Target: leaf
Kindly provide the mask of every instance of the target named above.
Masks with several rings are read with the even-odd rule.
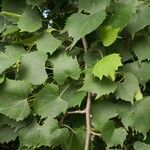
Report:
[[[100,31],[100,36],[104,46],[109,46],[110,45],[117,39],[119,31],[120,31],[120,28],[114,28],[110,25],[105,25],[107,26],[101,26]]]
[[[2,12],[8,12],[16,14],[20,14],[21,15],[22,14],[25,7],[26,6],[25,1],[26,0],[17,1],[19,0],[2,0],[2,5],[1,3],[2,8]]]
[[[145,136],[148,131],[149,131],[150,127],[150,122],[149,118],[150,108],[149,110],[150,104],[150,97],[148,96],[149,97],[145,97],[141,100],[136,102],[135,103],[131,108],[129,111],[122,113],[119,115],[122,121],[126,128],[128,128],[128,126],[129,126],[134,129],[138,131],[143,133]]]
[[[67,100],[68,106],[69,107],[71,107],[80,106],[83,99],[86,95],[86,92],[82,91],[78,91],[79,88],[78,87],[74,87],[76,86],[71,84],[67,86],[63,89],[62,94],[62,100],[63,98],[66,102]]]
[[[150,60],[150,42],[147,40],[142,39],[137,41],[136,41],[134,45],[132,50],[133,50],[136,56],[138,57],[139,61],[146,60],[146,59]]]
[[[147,5],[141,5],[141,8],[140,6],[136,15],[134,17],[130,22],[128,26],[128,29],[132,36],[133,38],[134,36],[137,31],[138,31],[142,29],[148,25],[150,25],[150,18],[149,20],[150,12],[150,7]]]
[[[0,87],[0,113],[4,114],[9,117],[12,118],[13,118],[18,121],[21,120],[22,120],[27,117],[30,113],[30,108],[27,101],[28,91],[26,87],[26,83],[22,81],[9,80],[7,79],[5,84],[4,85]]]
[[[100,79],[101,80],[103,76],[105,76],[111,78],[113,80],[115,80],[115,71],[119,68],[117,67],[122,66],[121,59],[119,55],[120,54],[115,54],[116,53],[106,56],[102,59],[97,62],[93,68],[92,72],[94,75],[95,76],[99,77]]]
[[[87,15],[80,13],[75,13],[69,17],[67,21],[65,26],[64,31],[65,32],[67,31],[70,37],[73,37],[73,42],[71,46],[72,48],[80,38],[85,36],[86,35],[90,33],[94,30],[102,23],[106,16],[105,11],[103,10],[99,12],[91,15]]]
[[[84,84],[82,88],[79,90],[82,91],[91,92],[97,94],[96,98],[99,98],[100,96],[112,93],[114,93],[117,88],[117,84],[111,81],[110,79],[104,78],[101,80],[100,80],[97,78],[93,76],[92,75],[90,71],[92,70],[90,70],[86,72],[86,75],[84,80]]]
[[[123,145],[123,143],[126,138],[126,134],[127,134],[126,130],[122,127],[115,129],[115,125],[113,121],[111,120],[109,120],[105,125],[102,130],[102,131],[101,135],[104,140],[107,144],[108,147],[112,146]]]
[[[61,113],[66,111],[68,107],[68,103],[61,98],[59,94],[58,86],[54,85],[55,84],[51,84],[49,85],[48,85],[44,88],[37,94],[35,103],[33,107],[34,111],[34,113],[41,115],[44,119],[46,117],[53,118],[57,116]]]
[[[129,63],[124,65],[122,70],[125,72],[130,72],[136,76],[139,82],[143,85],[150,80],[150,75],[149,77],[150,72],[149,67],[150,67],[150,63],[148,62],[143,62],[140,64],[137,62],[132,62],[134,63]]]
[[[43,2],[44,1],[45,2],[47,0],[27,0],[27,4],[33,6],[33,7],[40,6]]]
[[[109,5],[110,1],[111,0],[100,0],[102,1],[96,0],[79,0],[78,3],[78,7],[80,12],[83,10],[92,14],[99,12],[102,10],[105,10],[108,5]]]
[[[20,61],[21,57],[21,55],[25,53],[25,51],[23,47],[18,45],[7,45],[9,46],[5,46],[5,52],[1,52],[0,55],[0,65],[1,63],[0,68],[0,73],[1,73],[7,69],[7,68],[11,67],[11,66],[19,61]]]
[[[137,92],[140,91],[139,83],[135,76],[131,73],[127,73],[126,75],[125,73],[124,81],[120,83],[119,83],[118,87],[116,91],[116,97],[118,98],[122,98],[120,99],[125,100],[131,102],[133,105],[133,102]]]
[[[3,31],[2,36],[5,36],[10,34],[14,34],[15,31],[16,33],[19,29],[18,26],[13,24],[8,24],[10,25],[7,25],[5,30]]]
[[[33,10],[28,8],[29,9],[26,9],[20,18],[18,22],[18,27],[22,30],[20,31],[34,32],[41,28],[42,26],[42,21],[38,13],[39,12],[34,9]]]
[[[0,33],[4,31],[3,30],[5,29],[5,21],[3,17],[1,15],[0,17]]]
[[[21,62],[21,66],[20,70],[21,70],[20,78],[25,80],[30,83],[35,84],[41,84],[47,79],[47,75],[45,69],[45,63],[47,59],[47,55],[43,53],[37,52],[30,52],[32,53],[25,54],[22,59]]]
[[[11,141],[16,139],[18,135],[15,131],[14,133],[14,129],[8,126],[1,126],[0,129],[0,143],[2,143],[2,144],[6,142],[7,143]]]
[[[97,50],[91,50],[87,51],[84,55],[84,60],[85,64],[87,67],[94,64],[98,61],[101,56],[100,52]]]
[[[102,129],[105,125],[105,124],[109,119],[117,116],[118,115],[116,107],[112,102],[106,100],[104,101],[95,101],[92,105],[91,111],[92,117],[92,124],[95,129],[99,131],[102,131]]]
[[[83,150],[84,149],[85,137],[85,132],[83,128],[79,128],[76,132],[77,133],[73,133],[71,136],[68,144],[67,145],[66,143],[67,147],[66,149],[71,150]]]
[[[109,19],[109,23],[112,27],[113,28],[118,28],[123,29],[129,22],[132,18],[135,12],[135,7],[132,3],[132,1],[124,3],[119,2],[121,3],[117,3],[113,5],[112,6],[111,8],[113,12],[112,12],[113,14],[111,18]]]
[[[69,137],[69,133],[67,129],[63,128],[59,129],[57,123],[57,121],[51,118],[48,118],[43,125],[40,125],[37,123],[36,122],[31,124],[25,128],[21,129],[19,133],[20,145],[20,147],[26,147],[30,148],[32,147],[33,149],[37,148],[41,146],[53,146],[61,145],[66,142],[66,141]]]
[[[41,51],[46,52],[50,52],[51,54],[61,45],[61,41],[60,41],[55,38],[54,38],[52,34],[45,31],[42,36],[43,37],[41,37],[36,41],[37,47],[38,50]]]
[[[137,101],[142,99],[143,97],[143,95],[140,90],[138,90],[135,95],[135,100]]]
[[[150,145],[143,142],[139,142],[139,141],[134,144],[134,149],[137,150],[144,150],[142,149],[146,150],[149,150],[150,149]]]
[[[62,84],[64,83],[66,78],[69,77],[71,77],[76,80],[78,79],[81,72],[81,70],[80,70],[76,57],[74,60],[73,58],[66,55],[67,54],[63,54],[59,56],[53,61],[54,68],[53,70],[54,74],[54,78],[58,83]]]

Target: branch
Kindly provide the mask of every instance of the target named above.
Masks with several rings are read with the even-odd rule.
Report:
[[[91,94],[92,93],[88,92],[87,100],[86,109],[86,136],[84,150],[89,150],[90,141],[91,135],[91,117],[90,113],[91,105]]]

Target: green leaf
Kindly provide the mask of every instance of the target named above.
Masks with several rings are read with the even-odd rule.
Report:
[[[8,126],[4,126],[0,127],[0,143],[2,143],[2,144],[6,142],[7,143],[11,141],[16,139],[18,135],[15,131],[14,133],[14,129]]]
[[[69,137],[69,133],[67,129],[63,128],[59,129],[57,123],[57,121],[51,118],[47,118],[43,125],[39,125],[39,124],[35,122],[31,124],[25,128],[21,129],[19,133],[20,145],[20,147],[26,147],[30,148],[32,147],[33,149],[37,148],[41,146],[55,146],[64,144]]]
[[[1,15],[0,17],[0,34],[5,28],[5,21],[3,17]]]
[[[116,97],[118,98],[122,98],[120,99],[125,100],[131,102],[133,105],[133,101],[135,97],[137,92],[140,91],[139,83],[135,76],[131,73],[127,73],[126,75],[125,73],[124,80],[124,81],[120,83],[119,83],[118,87],[116,91]]]
[[[134,34],[138,31],[142,29],[148,25],[150,25],[150,17],[149,19],[150,13],[150,7],[147,5],[141,5],[141,7],[139,7],[138,11],[135,15],[134,17],[130,22],[128,26],[128,29],[132,36],[133,38],[134,36]]]
[[[68,144],[67,145],[66,143],[67,147],[66,149],[71,150],[83,150],[84,149],[85,137],[85,130],[83,128],[79,128],[76,132],[77,133],[73,133],[70,138],[70,140]]]
[[[78,91],[79,88],[74,85],[71,84],[69,85],[64,88],[63,89],[61,93],[62,95],[62,100],[63,98],[66,102],[67,100],[68,106],[69,107],[71,107],[80,106],[83,99],[86,95],[86,92],[82,91]]]
[[[75,45],[78,40],[87,34],[91,33],[94,30],[102,23],[106,16],[105,11],[103,10],[99,12],[91,15],[87,15],[80,13],[75,13],[69,17],[66,23],[66,25],[64,29],[64,32],[67,31],[69,35],[69,36],[73,38],[73,42],[71,46],[72,48]]]
[[[2,86],[0,88],[0,113],[4,114],[9,117],[12,118],[16,119],[17,121],[22,120],[28,116],[30,112],[30,108],[27,101],[28,91],[26,87],[27,86],[25,82],[22,81],[6,80],[6,83]]]
[[[52,34],[45,31],[41,37],[36,41],[37,47],[38,50],[41,51],[46,52],[50,52],[51,54],[61,45],[61,41],[60,41],[55,38],[54,38]]]
[[[100,96],[112,93],[114,93],[117,88],[117,84],[113,82],[109,79],[108,78],[104,78],[101,80],[100,80],[92,75],[90,71],[92,70],[90,70],[86,72],[86,75],[84,80],[84,84],[82,88],[79,90],[82,91],[91,92],[97,94],[96,98],[99,98]]]
[[[146,60],[146,59],[150,60],[150,42],[148,40],[142,39],[137,41],[136,42],[133,47],[133,49],[132,49],[137,57],[138,57],[139,61]]]
[[[39,12],[34,9],[28,9],[30,8],[26,9],[20,18],[18,22],[18,27],[22,30],[20,31],[34,32],[41,28],[42,26],[42,21],[39,14],[37,13]]]
[[[97,0],[79,0],[78,3],[78,7],[80,12],[83,10],[92,14],[99,12],[102,10],[105,10],[108,5],[109,5],[110,1],[111,0],[99,0],[101,1]]]
[[[21,55],[25,53],[25,51],[23,47],[18,45],[7,45],[9,46],[5,46],[5,52],[1,52],[0,55],[0,65],[1,63],[0,68],[0,73],[1,73],[6,70],[6,69],[10,67],[14,64],[20,61],[21,57]]]
[[[44,88],[36,95],[36,99],[35,103],[33,107],[34,111],[34,113],[41,115],[44,119],[44,117],[49,117],[53,118],[57,116],[61,113],[66,111],[68,107],[68,103],[61,98],[59,92],[58,86],[57,86],[53,84],[49,84],[51,85],[48,85]]]
[[[63,55],[59,55],[53,62],[54,68],[54,78],[58,83],[62,84],[64,83],[66,78],[69,77],[71,77],[76,80],[78,79],[81,72],[80,67],[79,69],[79,65],[76,58],[74,60],[73,58],[66,55],[67,54],[61,54]]]
[[[143,95],[140,90],[138,90],[135,95],[135,100],[137,101],[142,99],[143,97]]]
[[[23,12],[26,5],[25,2],[27,1],[23,0],[20,1],[16,0],[2,0],[2,5],[1,3],[2,8],[2,12],[8,12],[16,14],[20,14],[20,16]]]
[[[105,76],[111,78],[113,80],[115,80],[115,71],[119,68],[117,67],[122,66],[121,59],[119,55],[120,54],[112,54],[107,56],[106,56],[102,59],[97,62],[93,68],[92,72],[94,75],[95,76],[99,77],[100,79],[101,80],[103,76]]]
[[[39,6],[44,2],[47,0],[27,0],[27,4],[33,6],[34,7]]]
[[[137,150],[149,150],[150,149],[150,145],[142,142],[140,142],[139,141],[134,144],[134,149]]]
[[[92,105],[91,111],[92,117],[92,124],[94,128],[100,131],[102,131],[102,129],[105,125],[105,124],[109,119],[117,116],[118,115],[116,107],[112,102],[105,100],[103,101],[95,101]]]
[[[149,67],[150,67],[150,63],[148,62],[143,62],[140,64],[137,62],[132,62],[134,63],[129,63],[124,65],[122,70],[125,72],[130,72],[136,76],[139,82],[143,85],[150,80],[150,75],[149,77],[150,72]]]
[[[111,120],[109,120],[105,125],[102,130],[101,135],[104,140],[107,144],[108,147],[112,146],[123,145],[124,140],[126,139],[126,135],[127,133],[125,129],[125,128],[122,127],[115,129],[115,125],[113,121]]]
[[[18,26],[13,24],[8,24],[10,25],[7,25],[5,30],[3,31],[2,36],[7,36],[5,35],[13,34],[13,33],[18,31],[19,30]]]
[[[22,59],[21,62],[21,69],[20,67],[21,71],[20,78],[25,80],[30,83],[35,84],[41,84],[47,79],[47,75],[45,69],[45,63],[47,59],[47,55],[43,53],[37,52],[30,52],[32,53],[25,54]]]
[[[100,52],[98,51],[100,50],[91,50],[87,51],[84,55],[84,61],[86,66],[89,66],[94,64],[98,61],[101,56]]]
[[[132,18],[135,11],[135,7],[132,3],[131,0],[130,2],[122,3],[118,3],[111,6],[113,7],[111,7],[113,12],[112,12],[113,14],[109,21],[109,24],[111,24],[113,28],[118,28],[123,29],[129,22]]]
[[[101,26],[100,31],[100,36],[104,46],[109,46],[110,45],[117,39],[119,31],[120,31],[120,28],[115,28],[110,25],[104,25],[106,26]]]
[[[148,131],[149,131],[150,127],[150,122],[149,117],[150,111],[149,106],[150,108],[150,97],[144,97],[142,100],[138,101],[133,105],[129,111],[122,113],[119,115],[122,121],[126,128],[128,128],[128,126],[129,126],[134,129],[138,131],[143,133],[145,136]]]

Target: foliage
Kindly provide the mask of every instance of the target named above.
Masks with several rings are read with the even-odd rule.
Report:
[[[150,150],[150,122],[149,118],[150,108],[150,31],[150,0],[44,0],[0,0],[0,104],[0,149],[4,150],[8,149],[31,150],[35,149],[40,150],[84,150],[100,150],[98,149],[146,150]],[[89,146],[87,140],[90,142]]]

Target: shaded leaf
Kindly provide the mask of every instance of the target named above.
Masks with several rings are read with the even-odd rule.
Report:
[[[114,122],[110,120],[111,121],[108,121],[105,125],[102,130],[102,134],[101,132],[102,137],[107,144],[108,147],[112,146],[123,145],[123,143],[126,138],[126,134],[127,134],[126,130],[122,127],[116,129],[115,126]]]
[[[87,34],[91,33],[94,30],[102,23],[105,18],[106,15],[104,10],[103,10],[99,12],[91,15],[87,15],[80,13],[75,13],[69,17],[66,23],[66,25],[64,29],[64,32],[67,31],[69,35],[69,36],[73,38],[73,42],[71,46],[73,47],[79,39]]]
[[[4,85],[0,87],[0,113],[4,114],[9,117],[12,118],[16,119],[17,121],[22,120],[28,116],[30,112],[30,108],[27,101],[28,91],[26,85],[26,83],[22,81],[7,80],[5,84]]]
[[[105,125],[106,122],[111,118],[116,117],[118,113],[117,112],[116,106],[111,102],[106,100],[102,101],[97,101],[93,103],[95,104],[93,104],[91,109],[92,119],[92,124],[94,128],[100,131],[102,131],[102,129]]]
[[[41,28],[42,26],[42,21],[38,13],[38,11],[30,9],[26,9],[20,18],[18,22],[18,26],[21,30],[22,31],[33,32]]]
[[[23,47],[22,46],[14,45],[7,45],[9,46],[5,46],[5,52],[1,52],[0,55],[0,65],[1,63],[0,68],[0,73],[1,73],[6,70],[6,69],[10,67],[14,64],[20,61],[21,57],[21,55],[25,53],[25,51]]]
[[[76,57],[74,60],[73,58],[66,55],[67,54],[63,54],[59,56],[53,61],[54,69],[54,78],[58,83],[62,84],[64,83],[66,78],[70,76],[71,77],[76,80],[78,79],[81,72],[81,70],[80,70]]]
[[[97,98],[103,95],[109,94],[115,92],[115,91],[117,88],[117,84],[111,81],[110,79],[104,78],[101,80],[100,80],[92,75],[90,71],[88,71],[87,73],[86,71],[86,76],[84,80],[84,84],[83,87],[79,90],[82,91],[91,92],[97,94],[97,95],[96,99]]]
[[[149,150],[150,149],[150,145],[142,142],[140,142],[139,141],[134,144],[134,149],[137,150]]]
[[[149,19],[150,13],[150,7],[147,5],[141,5],[141,7],[139,7],[138,11],[135,15],[134,17],[130,22],[128,26],[128,29],[132,36],[133,37],[136,32],[142,29],[148,25],[150,25],[150,17]]]
[[[44,88],[37,94],[35,103],[33,107],[34,109],[34,113],[41,115],[43,118],[46,117],[53,118],[57,116],[61,113],[66,111],[68,107],[68,103],[62,99],[61,98],[59,94],[58,86],[54,85],[55,84],[51,84],[49,85],[48,85]]]
[[[11,141],[16,139],[18,135],[15,131],[14,133],[14,129],[8,126],[1,126],[0,129],[0,143],[2,143],[2,144],[6,142],[7,143]]]
[[[60,41],[55,38],[54,38],[52,34],[47,32],[44,32],[42,36],[36,41],[37,47],[38,50],[41,51],[46,52],[50,52],[51,54],[61,45],[61,41]]]
[[[32,52],[30,53],[29,53],[23,56],[22,60],[21,61],[21,69],[20,67],[21,71],[20,78],[25,80],[30,83],[37,84],[41,84],[47,79],[47,75],[45,69],[45,63],[47,59],[47,55],[43,53],[37,52]]]
[[[135,76],[131,73],[127,73],[126,75],[125,73],[124,81],[118,84],[118,87],[116,91],[116,97],[118,98],[122,98],[120,99],[125,100],[131,102],[133,105],[133,101],[135,97],[137,92],[140,91],[139,83]]]
[[[60,129],[58,128],[57,121],[53,119],[48,118],[43,125],[39,125],[38,123],[33,123],[25,128],[21,129],[19,133],[20,145],[20,147],[26,147],[30,148],[32,147],[33,149],[37,148],[41,146],[57,146],[57,145],[65,143],[68,138],[69,134],[68,130],[64,128]]]

